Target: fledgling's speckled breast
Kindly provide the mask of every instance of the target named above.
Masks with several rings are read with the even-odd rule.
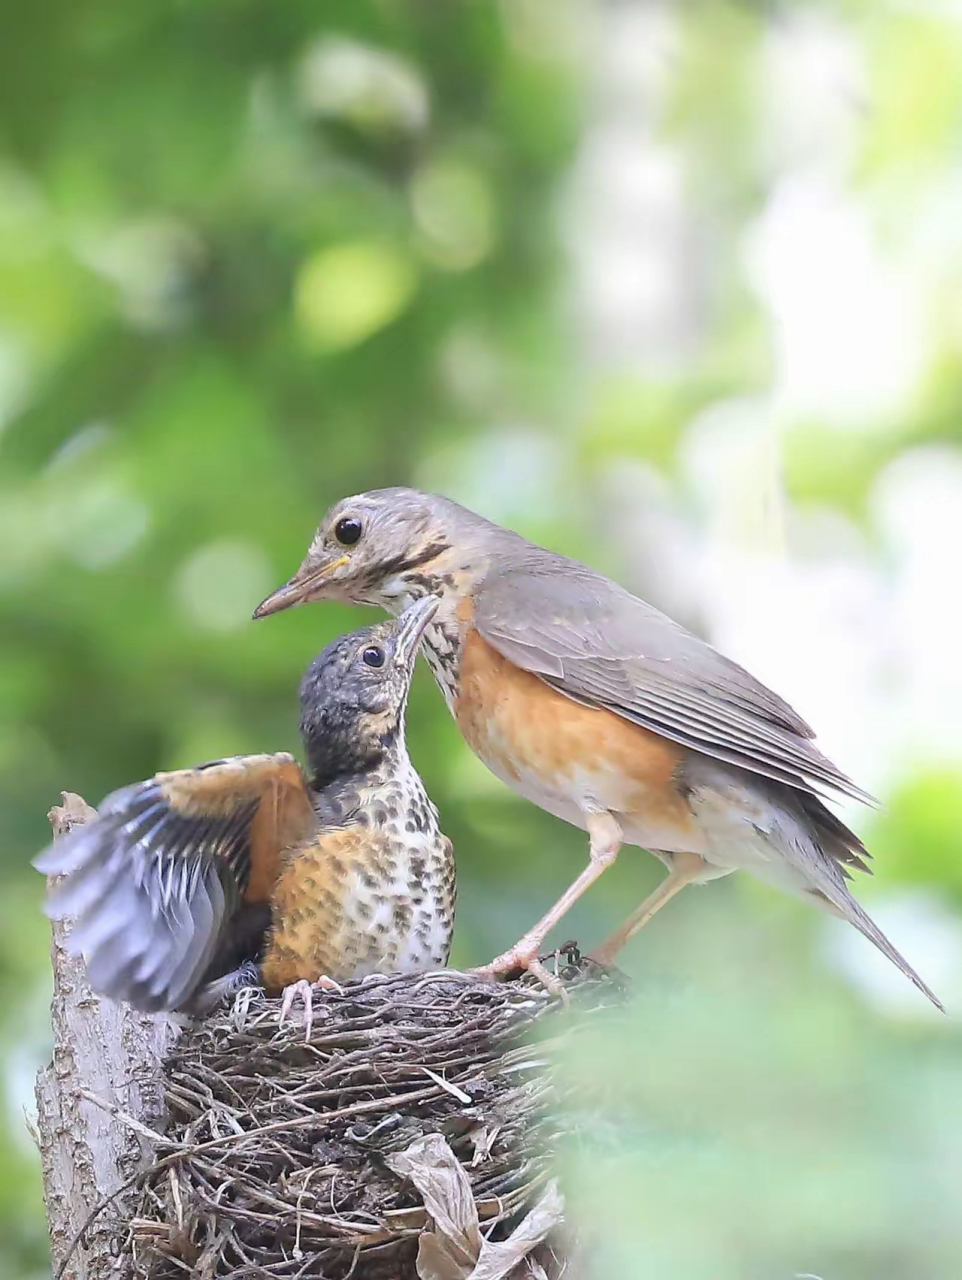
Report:
[[[272,895],[273,924],[266,945],[262,974],[265,987],[272,992],[303,978],[314,982],[320,975],[347,982],[374,972],[415,972],[445,966],[450,949],[454,918],[456,882],[452,843],[439,831],[436,812],[412,768],[408,765],[403,775],[389,780],[373,779],[343,817],[344,825],[324,827],[315,839],[289,853]]]

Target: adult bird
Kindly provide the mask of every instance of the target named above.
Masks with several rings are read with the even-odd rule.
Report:
[[[549,979],[537,956],[548,931],[614,860],[623,842],[645,847],[667,864],[668,876],[592,956],[604,964],[683,887],[745,869],[846,919],[868,938],[940,1009],[938,999],[864,911],[848,889],[851,869],[867,870],[863,843],[822,803],[823,792],[872,801],[813,745],[813,731],[784,701],[736,664],[627,590],[584,564],[551,552],[441,496],[391,487],[345,498],[326,514],[297,573],[258,607],[255,618],[313,600],[334,599],[377,605],[395,613],[428,594],[440,597],[440,608],[425,634],[423,650],[466,742],[498,777],[545,810],[588,831],[589,864],[542,919],[485,970],[495,975],[526,967]]]
[[[240,986],[260,983],[270,992],[284,991],[283,1018],[295,994],[303,995],[310,1026],[312,984],[329,987],[376,972],[413,972],[445,965],[449,952],[454,919],[455,873],[451,842],[439,830],[437,812],[412,764],[405,745],[405,712],[417,648],[439,602],[421,595],[398,618],[339,637],[309,664],[300,688],[300,725],[307,765],[305,772],[289,753],[242,756],[166,773],[110,794],[95,819],[54,843],[34,861],[38,870],[61,878],[50,887],[45,909],[52,918],[75,917],[67,948],[83,957],[94,990],[143,1010],[203,1011]]]

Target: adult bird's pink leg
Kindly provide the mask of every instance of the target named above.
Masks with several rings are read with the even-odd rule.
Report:
[[[616,931],[611,934],[600,946],[589,953],[589,958],[602,966],[609,966],[630,938],[639,930],[684,887],[696,880],[706,867],[704,860],[696,853],[680,853],[673,856],[671,868],[668,875]]]
[[[481,977],[497,977],[519,969],[534,973],[548,990],[555,994],[562,994],[562,987],[557,978],[550,974],[537,957],[547,935],[586,891],[615,860],[620,849],[623,837],[621,827],[612,815],[606,812],[593,811],[586,814],[586,825],[589,837],[589,864],[547,913],[510,948],[487,964],[471,971]]]

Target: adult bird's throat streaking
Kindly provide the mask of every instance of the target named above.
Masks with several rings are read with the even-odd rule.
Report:
[[[545,974],[536,957],[549,930],[616,857],[623,842],[648,848],[668,866],[668,878],[595,953],[596,959],[609,963],[628,939],[684,886],[744,869],[849,921],[878,947],[936,1006],[938,999],[867,915],[848,889],[852,869],[866,870],[864,845],[821,801],[826,792],[870,800],[813,745],[813,732],[787,704],[741,668],[643,601],[583,564],[546,550],[440,496],[399,488],[362,493],[337,503],[323,520],[299,571],[256,610],[257,617],[312,600],[333,599],[380,605],[394,613],[428,593],[442,602],[425,635],[424,652],[467,743],[498,777],[546,810],[588,831],[589,864],[544,918],[487,968],[493,974],[524,966]]]

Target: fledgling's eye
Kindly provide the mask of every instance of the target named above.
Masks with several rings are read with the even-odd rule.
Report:
[[[383,666],[385,659],[385,654],[383,649],[377,646],[369,646],[362,653],[362,661],[371,668],[379,668]]]
[[[337,522],[334,528],[335,538],[343,545],[351,546],[357,543],[361,537],[362,529],[361,521],[355,517],[344,517]]]

